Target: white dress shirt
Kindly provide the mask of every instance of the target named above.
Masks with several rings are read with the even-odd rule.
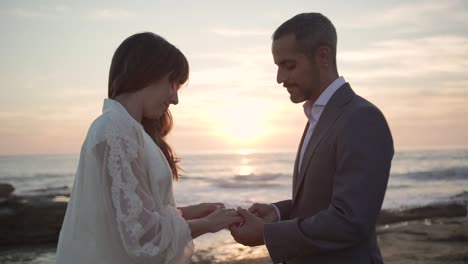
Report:
[[[305,114],[309,122],[309,126],[303,143],[301,147],[301,150],[298,169],[300,171],[304,154],[311,137],[316,126],[325,107],[333,95],[342,85],[346,83],[345,79],[343,77],[339,77],[326,88],[315,102],[309,100],[304,103],[303,106]]]
[[[314,102],[307,100],[303,105],[304,111],[307,118],[309,122],[309,126],[303,143],[301,147],[301,151],[299,159],[298,174],[302,164],[303,156],[315,128],[325,107],[333,95],[342,85],[346,83],[345,79],[343,77],[339,77],[328,86],[321,94],[318,99]],[[277,213],[279,222],[281,220],[281,216],[279,210],[276,205],[272,204]]]

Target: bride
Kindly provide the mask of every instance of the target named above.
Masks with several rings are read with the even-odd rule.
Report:
[[[178,104],[178,88],[188,80],[189,66],[185,57],[177,48],[161,37],[152,33],[139,33],[127,38],[115,51],[110,68],[108,88],[108,99],[104,100],[103,113],[91,125],[81,150],[79,163],[70,199],[61,231],[57,251],[57,263],[189,263],[193,250],[192,239],[209,232],[216,232],[234,223],[239,223],[243,220],[234,209],[225,209],[223,205],[218,203],[207,203],[185,207],[175,208],[171,181],[178,179],[178,160],[173,154],[170,147],[164,140],[172,125],[172,118],[168,110],[169,104]]]

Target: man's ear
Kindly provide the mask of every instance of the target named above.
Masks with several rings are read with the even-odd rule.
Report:
[[[318,48],[315,54],[315,57],[317,65],[319,65],[320,68],[322,68],[326,69],[330,67],[332,62],[331,57],[331,52],[332,52],[330,48],[326,46],[322,46]]]

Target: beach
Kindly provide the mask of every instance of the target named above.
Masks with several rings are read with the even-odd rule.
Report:
[[[392,166],[391,175],[377,229],[379,242],[385,263],[466,263],[468,245],[466,209],[468,202],[468,150],[441,150],[437,151],[409,151],[396,153]],[[0,182],[11,185],[9,197],[4,199],[0,198],[0,263],[11,264],[27,263],[42,264],[55,263],[55,247],[71,189],[78,159],[77,155],[0,157]],[[238,206],[247,207],[255,202],[268,202],[287,199],[291,192],[291,175],[294,153],[255,153],[247,154],[185,155],[181,164],[187,172],[174,185],[175,202],[180,206],[205,202],[222,202],[228,207],[234,208]],[[227,230],[213,234],[206,234],[194,240],[196,250],[192,263],[270,263],[265,246],[252,248],[241,246],[234,241]]]
[[[431,218],[400,222],[387,225],[382,225],[378,227],[378,242],[382,252],[383,258],[385,263],[394,264],[406,263],[425,264],[456,264],[468,263],[468,218],[464,215],[463,217]],[[222,261],[216,260],[212,253],[206,250],[198,250],[193,257],[193,264],[272,264],[265,247],[261,246],[252,249],[247,247],[241,247],[228,253],[224,256]],[[55,244],[51,243],[26,247],[13,247],[7,248],[3,247],[0,251],[0,263],[6,264],[23,263],[49,264],[54,263]],[[255,253],[252,259],[252,253]]]
[[[0,264],[53,264],[73,254],[78,262],[165,262],[173,262],[180,248],[195,250],[182,253],[195,264],[272,264],[267,246],[247,247],[236,242],[228,228],[234,224],[249,228],[235,210],[252,208],[254,214],[274,219],[274,211],[254,204],[277,204],[278,223],[262,237],[279,253],[287,250],[298,259],[343,259],[344,263],[358,257],[364,263],[377,242],[385,264],[468,263],[468,0],[316,1],[102,1],[0,0],[0,59],[0,258]],[[253,239],[241,231],[233,236],[242,242]],[[210,204],[222,205],[220,211],[210,211]],[[261,231],[254,241],[262,241]]]
[[[401,209],[388,209],[382,211],[378,220],[377,234],[379,243],[385,263],[466,263],[468,259],[468,192],[463,192],[453,197],[451,202]],[[28,196],[15,196],[6,201],[0,202],[0,233],[4,234],[0,246],[0,263],[8,264],[25,263],[50,264],[54,263],[57,238],[65,211],[68,195],[66,190],[57,190],[46,192],[42,190]],[[265,246],[251,248],[242,246],[229,239],[223,239],[221,244],[215,243],[207,236],[202,237],[202,247],[196,251],[192,259],[195,264],[221,263],[226,264],[234,264],[249,263],[256,264],[271,263]],[[228,231],[222,230],[219,235],[228,236]],[[1,184],[0,189],[5,189],[5,184]],[[197,238],[195,244],[201,241]],[[8,216],[5,212],[10,212]]]
[[[379,227],[378,232],[378,239],[384,262],[388,264],[412,263],[417,264],[457,264],[468,263],[468,219],[465,217],[457,217],[455,218],[436,218],[397,223],[383,227]],[[265,254],[265,256],[252,259],[246,258],[242,260],[236,260],[221,262],[224,264],[272,264],[271,259]],[[193,262],[200,264],[207,263],[221,263],[207,260]]]

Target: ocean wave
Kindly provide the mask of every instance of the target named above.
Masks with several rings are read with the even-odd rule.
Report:
[[[12,185],[15,189],[15,193],[20,194],[22,193],[39,189],[55,188],[63,186],[72,186],[74,174],[70,173],[26,173],[22,174],[4,176],[0,177],[0,182],[4,183],[8,183]]]
[[[257,174],[239,175],[235,175],[234,178],[235,180],[240,181],[267,181],[274,180],[282,176],[284,176],[283,174],[273,173],[271,174]]]
[[[263,182],[275,180],[284,176],[286,176],[285,174],[275,173],[255,174],[251,173],[253,174],[241,175],[234,175],[230,177],[222,177],[216,178],[200,176],[190,175],[183,175],[179,178],[183,181],[189,180],[192,181],[217,182],[222,178],[226,178],[233,181],[238,181],[259,182]]]
[[[0,180],[3,181],[14,181],[19,182],[35,180],[38,181],[52,179],[63,179],[73,177],[75,176],[75,173],[24,173],[23,174],[0,176]]]
[[[408,185],[401,184],[399,185],[388,185],[387,189],[404,189],[409,188],[412,186]]]
[[[75,175],[75,173],[37,173],[32,176],[32,177],[36,179],[54,179],[58,178],[62,179],[63,178],[74,177]]]
[[[226,181],[222,181],[217,183],[217,186],[221,188],[233,189],[234,188],[268,188],[282,186],[279,184],[274,183],[254,182],[238,182]]]
[[[188,180],[193,181],[212,181],[212,179],[206,177],[200,176],[184,175],[180,175],[182,176],[178,179],[184,181]]]
[[[468,167],[453,167],[453,168],[433,170],[429,171],[421,171],[405,173],[392,174],[392,176],[399,177],[403,177],[408,178],[414,180],[428,180],[437,181],[464,180],[468,180]]]
[[[282,186],[282,184],[274,181],[277,179],[286,175],[275,173],[266,173],[264,174],[257,174],[239,175],[235,175],[231,178],[220,181],[217,181],[216,185],[221,188],[270,188],[275,187]]]

